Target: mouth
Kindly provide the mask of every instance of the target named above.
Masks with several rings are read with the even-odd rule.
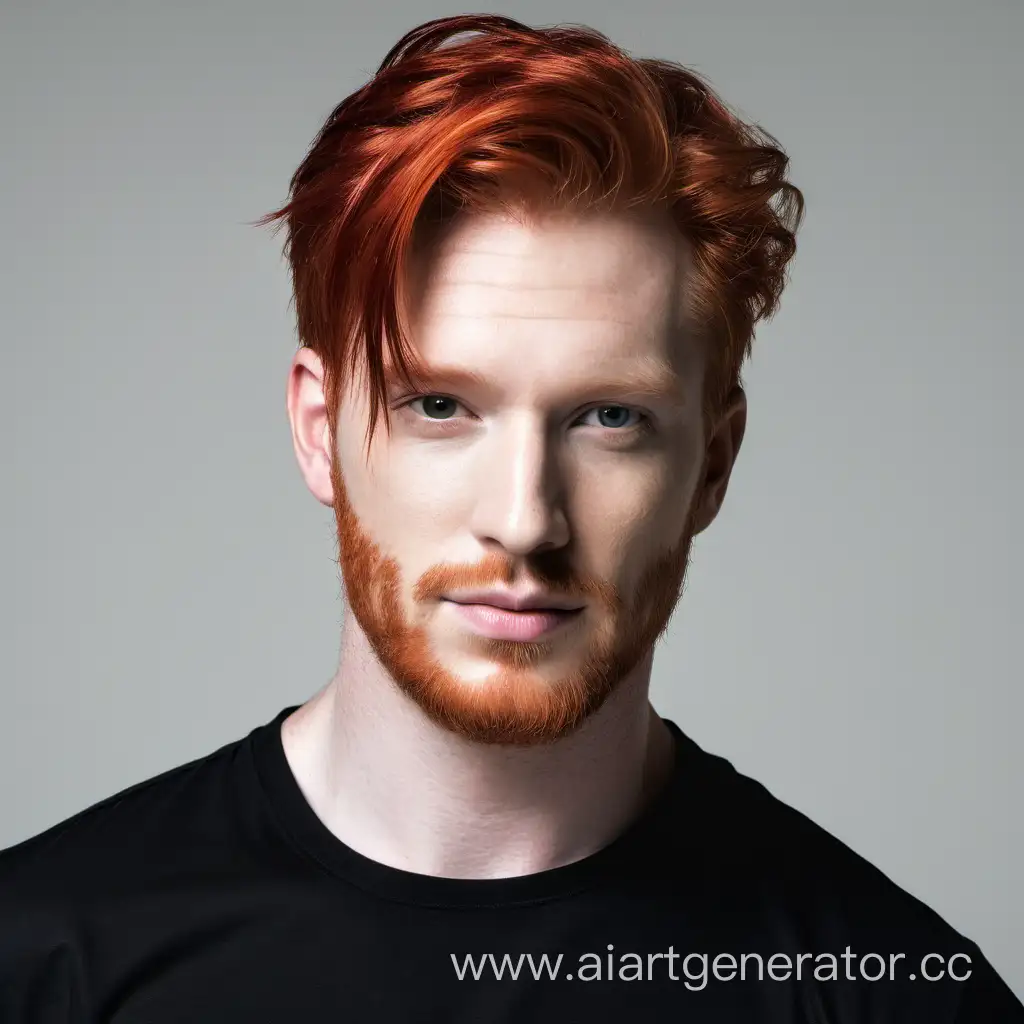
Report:
[[[487,638],[517,641],[533,641],[553,632],[580,618],[584,609],[547,609],[535,608],[517,611],[486,604],[457,602],[443,597],[442,602],[450,606],[463,624],[476,634]]]

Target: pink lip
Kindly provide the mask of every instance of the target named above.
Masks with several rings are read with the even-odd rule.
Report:
[[[446,601],[474,633],[488,638],[523,641],[534,640],[577,617],[580,610],[570,611],[539,610],[525,611],[511,611],[484,604],[461,604],[456,602]]]

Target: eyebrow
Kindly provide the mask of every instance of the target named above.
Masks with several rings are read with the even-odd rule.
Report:
[[[652,361],[634,366],[617,373],[584,381],[575,390],[611,398],[645,398],[680,406],[685,404],[682,376],[672,367],[659,361]],[[423,374],[413,376],[417,387],[472,389],[490,393],[498,389],[487,376],[468,368],[444,364],[427,365]]]

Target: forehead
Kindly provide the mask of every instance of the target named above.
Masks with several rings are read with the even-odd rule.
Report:
[[[641,213],[550,214],[521,219],[502,214],[464,216],[417,250],[410,267],[410,320],[415,348],[426,363],[462,364],[475,372],[497,372],[507,375],[525,371],[580,374],[589,366],[603,372],[641,361],[648,369],[661,363],[679,372],[687,363],[685,296],[691,256],[689,246],[666,214],[646,210]]]

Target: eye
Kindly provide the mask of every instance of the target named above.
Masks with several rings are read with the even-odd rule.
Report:
[[[630,434],[634,431],[648,429],[651,422],[645,413],[626,406],[614,404],[607,404],[594,407],[583,414],[578,422],[587,425],[594,425],[621,434]],[[452,397],[439,394],[420,394],[403,401],[402,406],[413,410],[419,419],[438,424],[445,424],[457,418],[456,411],[462,404]],[[586,424],[586,418],[596,415],[597,423]]]
[[[411,407],[421,402],[425,418],[436,421],[443,421],[451,418],[459,404],[455,399],[441,395],[421,395],[406,404]]]
[[[606,405],[596,407],[588,411],[585,416],[597,413],[599,421],[596,425],[606,428],[618,430],[639,426],[645,418],[643,413],[620,405]],[[630,415],[634,415],[637,419],[633,422],[629,422]]]

